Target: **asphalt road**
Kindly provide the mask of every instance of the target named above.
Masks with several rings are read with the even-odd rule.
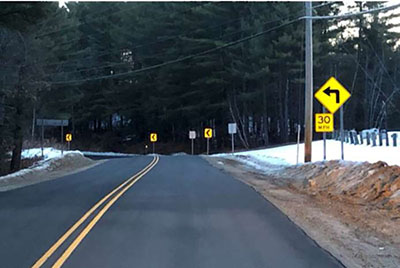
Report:
[[[132,184],[127,190],[128,184],[112,195],[91,214],[49,256],[41,267],[51,267],[62,258],[62,267],[86,268],[95,267],[152,267],[156,268],[219,267],[343,267],[340,263],[308,237],[281,212],[252,189],[210,165],[200,157],[184,156],[161,156],[155,166],[139,179],[132,178]],[[140,157],[113,159],[85,171],[58,179],[6,192],[0,193],[0,267],[10,268],[31,267],[95,204],[119,185],[144,168],[154,159],[150,155]],[[106,211],[106,206],[112,198],[115,202]],[[124,189],[124,193],[117,195]]]

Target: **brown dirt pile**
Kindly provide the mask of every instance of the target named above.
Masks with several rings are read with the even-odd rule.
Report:
[[[287,168],[284,172],[286,177],[291,178],[304,178],[301,188],[314,195],[318,194],[348,202],[363,205],[374,205],[379,208],[383,208],[400,212],[400,166],[389,166],[383,162],[378,162],[371,164],[366,162],[362,163],[345,162],[337,161],[329,161],[324,163],[317,163],[294,167]]]

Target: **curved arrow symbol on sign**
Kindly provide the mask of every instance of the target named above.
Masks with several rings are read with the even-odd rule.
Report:
[[[331,92],[332,93],[336,94],[336,103],[340,103],[340,91],[337,89],[330,89],[330,87],[327,87],[323,92],[330,97]]]

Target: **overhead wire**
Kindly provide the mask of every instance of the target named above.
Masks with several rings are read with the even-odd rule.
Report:
[[[230,47],[249,40],[256,38],[265,34],[276,30],[291,24],[300,20],[300,18],[298,18],[282,24],[271,28],[267,30],[259,32],[237,40],[233,41],[221,46],[203,51],[198,53],[193,54],[172,60],[162,63],[136,70],[122,73],[110,75],[106,75],[94,78],[83,79],[68,81],[49,82],[54,85],[71,84],[80,83],[91,81],[95,81],[99,80],[112,78],[113,79],[143,72],[156,69],[172,64],[177,63],[195,58],[209,54],[213,52],[221,50],[225,48]]]
[[[194,56],[192,55],[185,57],[182,59],[177,59],[179,63],[179,61],[185,60]],[[96,69],[109,67],[111,65],[108,65],[104,67],[98,67],[88,68],[91,69]],[[147,70],[150,70],[147,68],[143,68],[135,71],[136,72]],[[313,8],[318,8],[326,5],[329,3],[327,3],[320,5]],[[278,22],[276,21],[281,21],[284,19],[278,19],[280,20],[276,20],[268,22],[266,23]],[[247,29],[245,30],[235,32],[237,33],[247,31],[250,29]],[[210,50],[212,51],[215,49],[222,49],[223,45],[222,47],[218,47]],[[80,69],[79,71],[68,72],[71,73],[81,72],[81,70]],[[111,76],[113,77],[117,77],[117,75],[115,74]],[[125,64],[127,63],[119,64],[119,63],[115,66]],[[171,61],[174,62],[176,62],[176,60]],[[169,60],[169,63],[167,62],[169,64],[171,64]],[[164,64],[160,64],[163,66],[164,66]],[[231,34],[235,34],[236,33],[231,33]],[[90,81],[88,79],[88,78],[86,80]],[[53,84],[55,84],[54,81]],[[195,56],[196,57],[199,55]],[[331,4],[330,2],[329,4]],[[265,22],[264,24],[266,24]],[[247,40],[246,38],[245,40]],[[154,67],[153,65],[152,67]],[[57,81],[56,83],[58,83]]]
[[[122,63],[109,64],[102,66],[93,67],[81,69],[75,71],[67,72],[63,72],[66,73],[73,73],[80,72],[84,70],[91,70],[104,68],[122,65],[126,65],[128,63],[124,62]],[[249,28],[236,31],[227,33],[219,36],[219,38],[222,38],[249,31],[254,29],[254,27],[249,27]],[[291,17],[286,17],[288,18],[281,19],[277,19],[270,21],[265,22],[260,25],[263,26],[263,27],[269,24],[282,21],[287,19]],[[222,40],[214,40],[217,42],[224,41]],[[58,72],[53,72],[55,73],[51,73],[51,75],[53,74],[60,73]],[[183,38],[183,36],[180,36],[180,38]],[[163,53],[159,54],[162,55]]]
[[[109,50],[105,53],[101,53],[96,55],[85,57],[77,59],[71,59],[53,62],[51,63],[47,63],[44,65],[40,65],[43,67],[54,67],[54,65],[64,65],[66,63],[75,63],[75,62],[93,58],[96,57],[101,57],[110,55],[111,56],[120,56],[120,53],[124,50],[133,50],[144,47],[148,47],[148,46],[164,42],[178,38],[182,37],[182,34],[181,34],[170,37],[168,37],[162,40],[159,40],[143,44],[137,45],[132,48],[129,47],[112,49],[111,51],[117,51],[114,53],[110,53]],[[203,29],[214,29],[230,23],[255,15],[252,14],[244,16],[238,18],[227,21],[215,26],[210,26]],[[67,54],[67,56],[76,56],[86,52],[85,51],[86,48],[78,52]],[[321,8],[320,7],[332,4],[336,2],[329,2],[313,7],[313,9]],[[203,6],[204,5],[200,5],[186,9],[180,13],[185,13],[192,9]],[[41,63],[47,62],[45,60],[43,61],[37,61],[33,64],[38,65]],[[277,22],[283,19],[276,19],[276,20],[268,22],[267,23]],[[62,45],[67,45],[70,41],[62,43]],[[97,12],[96,14],[102,13],[108,10]],[[78,38],[74,41],[83,40],[80,38]],[[285,18],[288,19],[293,16]],[[114,64],[119,64],[118,62]],[[58,30],[62,31],[63,29]],[[89,38],[89,36],[85,38]],[[96,20],[91,20],[94,21]],[[92,67],[95,68],[97,67]]]
[[[37,38],[42,37],[53,34],[70,29],[96,21],[102,19],[104,19],[104,17],[102,17],[96,16],[96,17],[86,21],[77,23],[78,24],[72,25],[70,23],[70,25],[64,28],[52,31],[46,32],[36,36],[34,37]],[[130,8],[124,9],[120,9],[110,14],[109,12],[105,17],[110,17],[116,15],[114,14],[123,13],[132,10],[137,7],[134,5],[133,4]],[[194,8],[208,4],[210,2],[204,2],[204,3],[189,8],[183,11],[179,12],[179,14],[181,13],[185,13],[193,9]],[[108,10],[106,10],[102,12],[98,12],[101,13],[105,12]],[[112,7],[108,9],[115,8],[113,7]]]

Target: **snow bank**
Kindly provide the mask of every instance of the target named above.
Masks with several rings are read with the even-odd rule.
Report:
[[[44,160],[50,159],[62,156],[62,151],[51,147],[45,147],[44,146],[43,151]],[[41,157],[42,153],[41,148],[32,148],[30,149],[24,149],[21,154],[22,159],[30,158]],[[83,155],[80,151],[63,151],[64,155],[72,153],[80,154]]]
[[[61,155],[61,150],[58,155],[55,151],[58,151],[55,149],[53,150],[47,150],[48,154],[44,154],[44,159],[35,163],[35,164],[28,168],[20,170],[16,172],[0,177],[0,181],[3,180],[8,180],[13,178],[22,177],[36,172],[45,170],[52,169],[52,166],[57,165],[56,163],[61,161],[66,158],[77,158],[75,157],[83,158],[83,154],[78,151],[68,151]],[[36,155],[35,149],[23,150],[25,151],[29,151],[24,154],[24,158],[32,158],[37,156],[41,156],[41,151],[39,147],[40,154]]]
[[[97,152],[85,151],[81,151],[82,154],[86,156],[99,156],[112,157],[129,156],[136,156],[136,154],[117,153],[113,152]]]
[[[297,145],[288,145],[273,148],[243,152],[233,154],[223,154],[213,155],[215,156],[231,158],[235,158],[252,165],[255,167],[265,165],[285,166],[296,165],[296,159]],[[400,165],[400,147],[384,146],[378,146],[374,147],[365,145],[355,145],[344,143],[344,160],[347,161],[376,163],[374,162],[383,161],[391,165]],[[332,140],[326,140],[327,148],[327,160],[340,160],[341,156],[340,141]],[[312,162],[323,161],[323,140],[312,142]],[[302,143],[299,147],[299,164],[304,163],[304,144]]]

